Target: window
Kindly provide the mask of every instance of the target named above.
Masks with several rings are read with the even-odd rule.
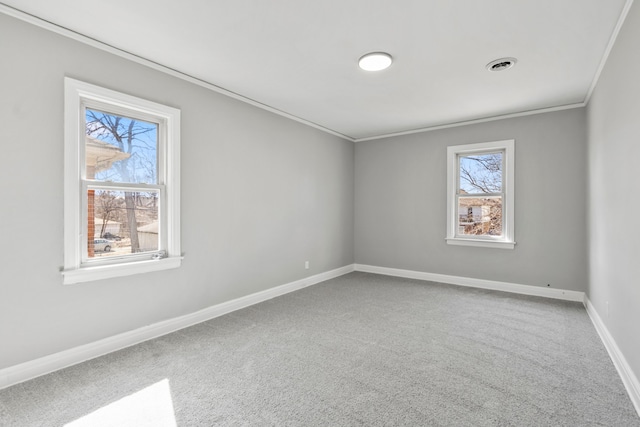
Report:
[[[448,147],[447,224],[447,244],[491,247],[513,249],[514,245],[514,175],[513,171],[514,159],[514,140],[501,141]]]
[[[64,283],[69,284],[178,267],[181,263],[180,240],[179,156],[180,134],[180,110],[75,80],[65,78],[65,250]]]

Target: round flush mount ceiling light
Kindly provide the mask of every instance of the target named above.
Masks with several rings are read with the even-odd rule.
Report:
[[[379,71],[383,70],[387,68],[391,65],[392,61],[392,57],[388,53],[380,52],[372,52],[364,55],[360,58],[358,63],[360,68],[366,71]]]
[[[507,57],[506,58],[502,58],[492,61],[485,66],[488,70],[493,72],[498,71],[502,71],[513,67],[517,62],[517,58]]]

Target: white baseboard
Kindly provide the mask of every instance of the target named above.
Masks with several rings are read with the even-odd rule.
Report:
[[[0,389],[116,351],[223,315],[247,307],[354,271],[358,271],[488,289],[566,300],[583,302],[615,366],[618,371],[636,409],[640,416],[640,384],[602,321],[586,296],[581,292],[552,289],[477,279],[356,264],[346,266],[223,303],[186,315],[171,319],[101,340],[0,370]]]
[[[480,279],[423,272],[390,268],[359,264],[355,264],[355,271],[366,272],[399,277],[423,280],[493,290],[564,300],[572,301],[583,302],[585,296],[584,292],[557,289],[553,288],[541,287]]]
[[[46,374],[140,343],[223,315],[327,280],[341,276],[354,271],[354,264],[322,273],[229,301],[189,314],[150,325],[94,342],[0,370],[0,389]]]
[[[584,302],[587,312],[612,360],[619,374],[633,404],[640,417],[640,382],[629,365],[616,343],[614,339],[608,330],[589,299],[585,297]]]

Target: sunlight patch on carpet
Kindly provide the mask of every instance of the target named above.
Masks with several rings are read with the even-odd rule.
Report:
[[[65,427],[104,427],[109,426],[130,427],[177,427],[170,388],[169,379],[165,379],[101,408],[65,425]]]

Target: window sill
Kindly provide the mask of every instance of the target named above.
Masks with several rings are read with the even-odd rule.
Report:
[[[70,270],[62,271],[63,277],[63,284],[68,285],[91,281],[131,275],[177,268],[181,266],[182,257],[169,257],[156,260],[149,260],[126,263],[107,265],[86,267]]]
[[[502,249],[514,249],[516,243],[512,241],[495,241],[475,239],[449,238],[446,239],[448,245],[472,246],[479,247],[497,248]]]

